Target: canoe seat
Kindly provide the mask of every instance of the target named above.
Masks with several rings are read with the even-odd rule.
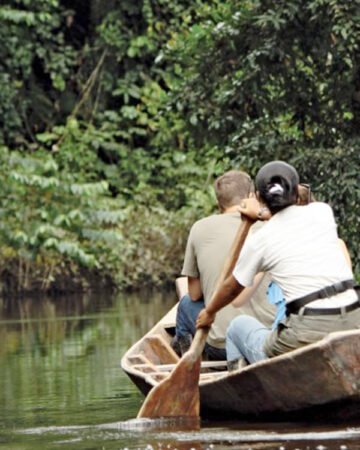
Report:
[[[156,384],[164,380],[169,374],[169,372],[155,372],[146,376],[145,381],[148,383],[152,384]]]
[[[203,382],[214,381],[217,379],[227,376],[227,373],[223,371],[219,371],[221,372],[217,372],[209,373],[211,372],[205,373],[201,373],[200,376],[200,382]]]
[[[156,371],[156,367],[151,364],[135,364],[134,366],[133,364],[133,369],[137,370],[144,373],[154,373],[152,372]]]
[[[153,334],[145,337],[141,342],[139,348],[139,352],[144,355],[147,360],[156,365],[159,364],[175,364],[178,362],[179,358],[168,342],[159,334]]]
[[[127,356],[128,363],[132,365],[151,364],[151,363],[144,355],[139,353],[140,354],[131,355]]]
[[[150,383],[151,384],[156,384],[164,380],[171,372],[169,371],[157,371],[153,372],[149,372],[145,378],[146,382]],[[227,374],[223,371],[219,371],[221,372],[205,373],[201,373],[200,376],[200,382],[210,382],[223,377]]]
[[[212,373],[215,371],[223,371],[227,370],[227,361],[202,361],[201,364],[201,373]],[[162,372],[163,371],[172,371],[176,366],[176,364],[162,364],[160,365],[156,365],[157,370]]]

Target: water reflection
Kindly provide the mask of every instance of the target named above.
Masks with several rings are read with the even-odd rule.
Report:
[[[327,425],[318,426],[309,418],[308,423],[300,424],[223,423],[203,422],[199,431],[189,431],[183,424],[173,423],[168,424],[129,420],[135,418],[143,398],[120,368],[120,358],[128,348],[146,332],[168,311],[175,301],[174,293],[153,293],[145,292],[140,295],[112,295],[105,293],[95,295],[34,299],[23,299],[10,302],[2,301],[0,312],[0,447],[9,450],[61,449],[82,450],[158,449],[181,450],[237,450],[261,449],[284,450],[360,450],[360,424],[337,426]]]
[[[131,413],[136,414],[141,397],[119,368],[120,358],[127,348],[163,315],[175,301],[174,296],[159,293],[151,295],[118,295],[113,297],[106,295],[69,297],[56,299],[24,299],[6,304],[0,313],[0,388],[1,420],[7,427],[96,423],[128,418]]]

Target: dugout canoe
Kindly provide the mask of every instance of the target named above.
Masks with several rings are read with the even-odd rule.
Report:
[[[360,330],[333,333],[320,341],[280,356],[256,363],[229,373],[223,361],[203,362],[199,382],[201,413],[203,418],[277,420],[320,419],[340,421],[360,418]],[[177,355],[169,345],[174,332],[176,305],[144,336],[129,349],[121,359],[121,367],[145,396],[157,384],[167,376],[179,360]]]

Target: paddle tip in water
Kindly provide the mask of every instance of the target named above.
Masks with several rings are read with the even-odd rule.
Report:
[[[125,421],[117,423],[118,428],[125,430],[142,431],[144,430],[149,431],[169,431],[173,430],[180,431],[196,431],[200,429],[200,417],[195,417],[180,416],[178,417],[166,417],[150,419],[148,418],[140,418],[132,419]]]

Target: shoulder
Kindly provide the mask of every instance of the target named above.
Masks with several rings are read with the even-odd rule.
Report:
[[[315,210],[325,210],[332,211],[332,209],[329,204],[328,204],[324,202],[313,202],[306,205],[304,205],[308,208]]]
[[[254,233],[256,233],[264,227],[268,222],[269,221],[264,221],[258,220],[251,226],[250,231],[250,235]]]
[[[245,242],[244,247],[252,254],[255,252],[259,252],[262,247],[263,249],[264,243],[268,238],[270,226],[269,220],[265,222],[261,222],[261,226],[254,226],[256,223],[251,227],[250,232]],[[270,234],[271,236],[271,231]]]
[[[290,219],[296,217],[317,216],[326,216],[333,215],[332,209],[327,203],[319,202],[313,202],[306,205],[294,205],[290,206],[275,214],[273,218],[269,220],[269,223],[275,223],[280,220],[285,220]]]
[[[195,229],[202,228],[214,225],[214,226],[223,224],[228,223],[240,223],[240,215],[238,214],[227,214],[223,213],[225,214],[214,214],[200,219],[193,224],[192,229]]]
[[[308,208],[309,211],[314,214],[317,214],[322,217],[329,217],[329,218],[334,216],[332,208],[327,203],[321,202],[314,202],[307,205],[303,208]]]
[[[221,215],[215,214],[214,215],[208,216],[200,219],[193,223],[193,224],[190,229],[189,237],[192,239],[196,238],[195,237],[203,234],[205,230],[208,230],[214,227],[214,223],[218,222],[218,217]]]
[[[214,214],[200,219],[193,223],[191,230],[195,230],[199,228],[205,227],[214,222],[218,220],[219,214]]]
[[[294,205],[285,209],[286,210],[281,211],[274,216],[274,224],[282,223],[282,227],[291,226],[296,226],[296,222],[300,225],[311,226],[315,224],[318,224],[322,226],[327,226],[335,223],[335,219],[332,208],[327,203],[319,202],[314,202],[307,205]],[[272,222],[272,218],[271,220],[268,222]]]

